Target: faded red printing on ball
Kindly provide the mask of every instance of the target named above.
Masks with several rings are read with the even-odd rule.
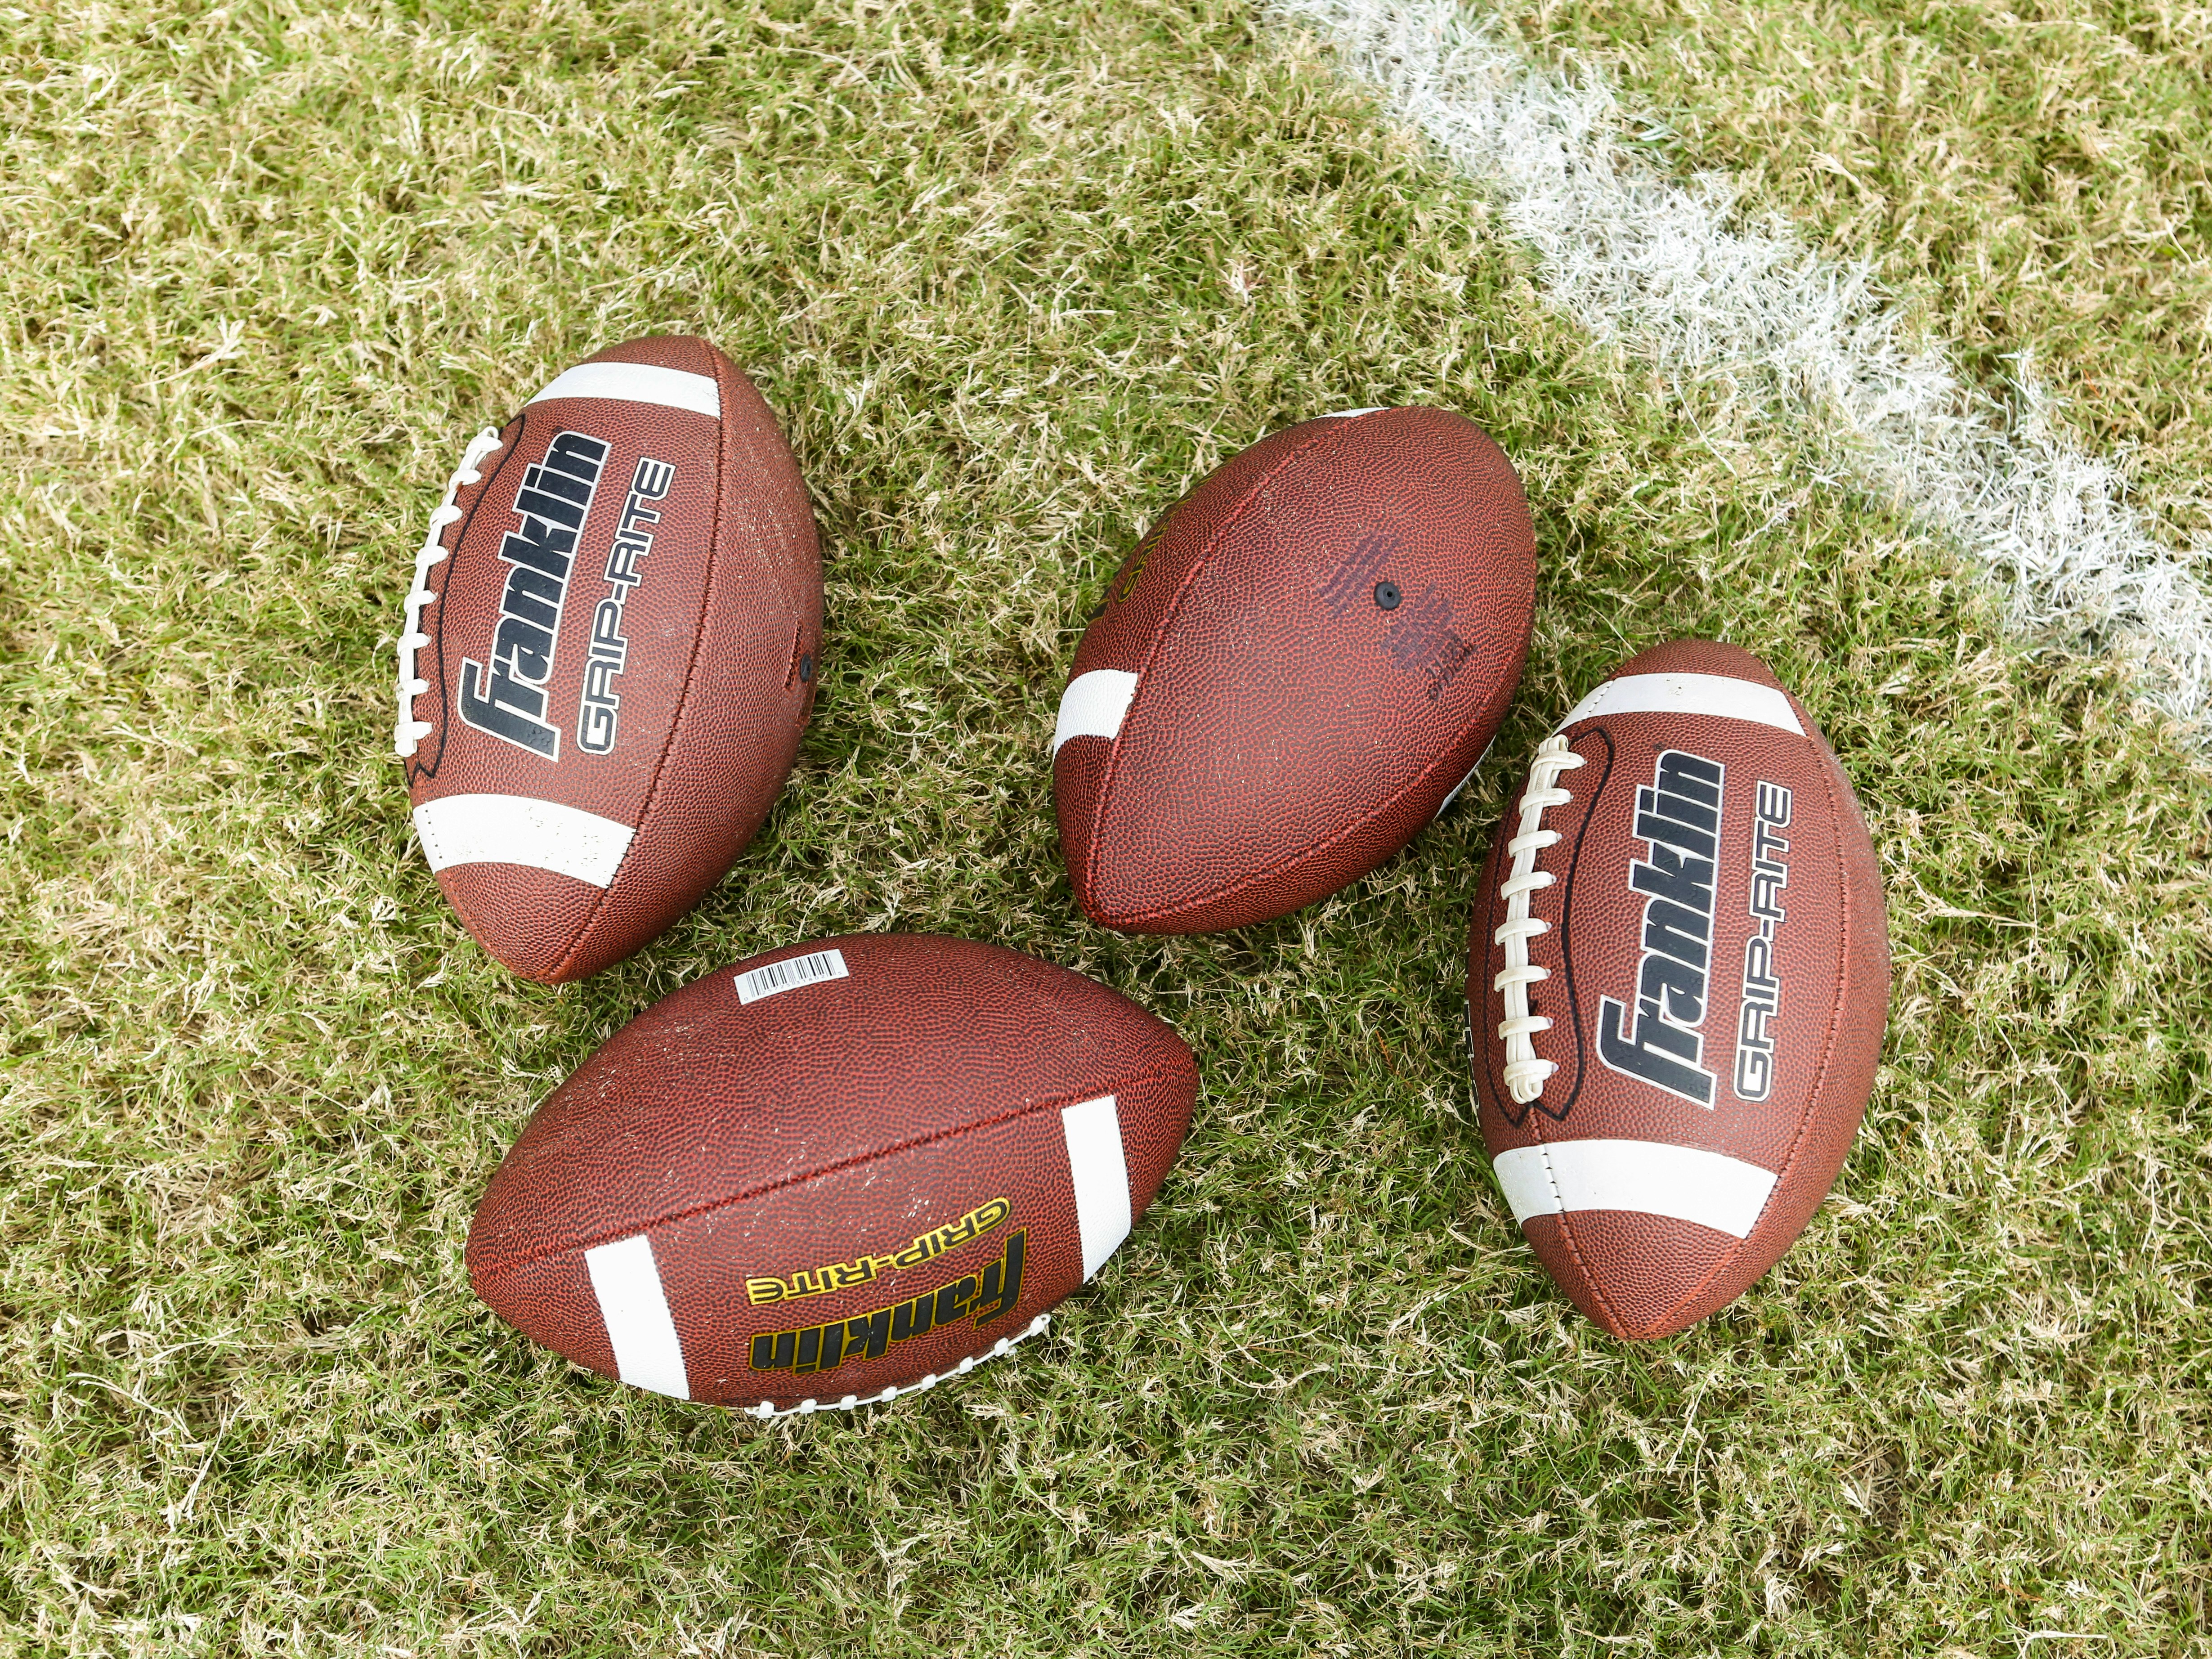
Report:
[[[1133,933],[1181,933],[1236,927],[1284,915],[1338,890],[1387,860],[1436,817],[1480,760],[1519,680],[1530,635],[1534,592],[1534,528],[1519,480],[1498,446],[1458,414],[1407,407],[1322,417],[1267,436],[1223,465],[1158,521],[1110,581],[1078,651],[1054,731],[1054,788],[1062,847],[1077,902],[1095,921]]]
[[[683,988],[635,1018],[545,1101],[495,1173],[470,1230],[466,1263],[477,1295],[522,1332],[582,1365],[647,1389],[769,1415],[884,1401],[967,1370],[1044,1328],[1048,1310],[1096,1273],[1157,1193],[1186,1133],[1198,1084],[1194,1055],[1167,1025],[1112,990],[1054,965],[994,945],[944,938],[868,934],[768,952]]]
[[[1539,746],[1527,784],[1496,834],[1471,926],[1468,1006],[1479,1121],[1501,1189],[1536,1255],[1579,1310],[1615,1336],[1651,1339],[1682,1331],[1737,1297],[1780,1258],[1805,1227],[1838,1175],[1869,1100],[1887,1019],[1888,960],[1884,898],[1873,848],[1849,781],[1807,711],[1753,653],[1723,644],[1680,641],[1644,652],[1614,672]]]
[[[811,708],[820,647],[823,587],[815,525],[798,468],[770,411],[746,376],[705,340],[660,337],[612,347],[558,376],[501,431],[483,430],[468,447],[421,548],[399,638],[397,750],[406,766],[416,835],[442,889],[471,934],[514,972],[548,983],[580,979],[632,953],[667,927],[723,875],[760,825],[787,775]]]

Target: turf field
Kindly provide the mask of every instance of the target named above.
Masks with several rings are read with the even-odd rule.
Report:
[[[9,720],[0,872],[0,1651],[27,1654],[2204,1654],[2212,1651],[2210,779],[2194,737],[2142,715],[2120,668],[2002,632],[2000,602],[1953,547],[1839,480],[1813,439],[1655,372],[1565,322],[1482,197],[1334,76],[1328,52],[1224,0],[752,0],[301,9],[53,3],[0,11],[0,672]],[[712,966],[806,936],[891,927],[994,939],[1104,978],[1171,1020],[1201,1055],[1205,1089],[1179,1169],[1126,1247],[1018,1357],[886,1411],[767,1425],[623,1391],[529,1346],[471,1297],[459,1250],[481,1186],[537,1099],[636,1010]],[[1535,740],[1629,651],[1687,633],[1760,649],[1822,720],[1865,801],[1887,876],[1897,970],[1887,1063],[1838,1192],[1776,1273],[1707,1327],[1645,1348],[1606,1340],[1571,1310],[1516,1239],[1469,1121],[1459,1026],[1465,917],[1494,819]],[[411,843],[391,732],[392,643],[422,526],[465,438],[597,346],[659,328],[708,333],[751,371],[790,428],[825,532],[830,643],[816,724],[769,828],[702,908],[631,964],[560,992],[518,985],[460,932]],[[1129,540],[1198,476],[1270,428],[1329,409],[1419,400],[1468,412],[1516,459],[1536,510],[1540,607],[1528,679],[1491,763],[1444,820],[1373,877],[1302,916],[1232,936],[1137,941],[1089,927],[1070,904],[1049,814],[1051,717],[1084,614]],[[2212,21],[2185,7],[1588,3],[1499,13],[1538,60],[1579,52],[1653,112],[1656,154],[1744,174],[1747,203],[1881,271],[1974,375],[2033,355],[2080,441],[2136,466],[2145,507],[2177,545],[2205,528]]]

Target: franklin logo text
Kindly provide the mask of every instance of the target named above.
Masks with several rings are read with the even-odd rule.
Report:
[[[830,1370],[846,1363],[882,1358],[890,1346],[969,1319],[977,1329],[1014,1308],[1020,1298],[1025,1251],[1025,1230],[1008,1235],[1001,1255],[973,1274],[960,1277],[915,1297],[849,1318],[804,1328],[759,1333],[750,1340],[750,1365],[754,1371],[787,1370],[801,1375]]]
[[[514,507],[520,524],[504,536],[499,551],[508,566],[499,618],[488,668],[472,659],[462,662],[459,709],[466,724],[551,761],[559,758],[559,731],[547,720],[547,693],[572,562],[610,447],[604,440],[566,430],[555,438],[543,462],[525,470]]]
[[[748,1278],[748,1300],[756,1306],[819,1295],[870,1283],[883,1274],[921,1265],[997,1228],[1011,1216],[1011,1204],[1001,1197],[988,1201],[955,1221],[915,1237],[902,1249],[880,1255],[859,1255],[849,1261],[829,1263],[782,1278]]]
[[[676,475],[672,465],[642,457],[637,465],[603,574],[611,591],[596,606],[587,647],[584,686],[578,714],[577,741],[580,748],[591,754],[607,754],[614,749],[618,735],[620,699],[611,683],[626,667],[627,639],[623,630],[623,607],[629,591],[642,580],[640,566],[650,553],[659,513],[650,505],[667,496]]]
[[[1600,1000],[1597,1053],[1606,1066],[1710,1109],[1715,1076],[1701,1066],[1703,1024],[1708,1006],[1708,969],[1714,919],[1716,860],[1719,844],[1724,768],[1719,762],[1670,750],[1657,757],[1653,787],[1638,789],[1633,835],[1649,843],[1648,858],[1632,864],[1629,886],[1645,898],[1633,1022],[1621,1001]]]
[[[1733,1091],[1740,1100],[1753,1103],[1765,1101],[1771,1091],[1775,1041],[1771,1027],[1779,1012],[1779,981],[1775,964],[1775,941],[1787,915],[1780,900],[1788,880],[1787,854],[1790,843],[1784,834],[1791,822],[1794,794],[1786,787],[1761,781],[1756,787],[1751,870],[1749,911],[1755,929],[1746,944]]]

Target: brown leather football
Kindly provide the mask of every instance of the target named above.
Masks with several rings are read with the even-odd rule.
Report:
[[[1479,1123],[1501,1188],[1535,1254],[1577,1307],[1613,1335],[1652,1339],[1683,1330],[1734,1300],[1789,1249],[1834,1182],[1867,1105],[1885,1029],[1889,984],[1886,914],[1875,857],[1850,785],[1812,719],[1756,655],[1724,644],[1680,641],[1640,653],[1591,692],[1538,749],[1528,781],[1495,836],[1470,932],[1469,1018]]]
[[[398,752],[406,762],[416,831],[440,884],[472,935],[514,972],[549,983],[580,979],[631,954],[668,927],[723,875],[760,825],[787,775],[811,708],[821,640],[822,578],[814,520],[796,464],[768,407],[745,376],[705,340],[662,337],[612,347],[560,375],[501,431],[484,430],[468,447],[421,550],[399,641]]]
[[[882,1401],[966,1370],[1045,1327],[1047,1311],[1095,1273],[1156,1194],[1185,1135],[1198,1085],[1194,1056],[1167,1025],[1111,990],[1049,963],[994,945],[945,938],[871,934],[768,952],[677,991],[619,1031],[543,1104],[493,1177],[468,1237],[467,1266],[478,1296],[519,1329],[573,1360],[638,1387],[767,1414]]]
[[[1079,648],[1054,732],[1054,787],[1063,851],[1078,902],[1094,921],[1128,932],[1181,933],[1236,927],[1283,915],[1341,888],[1390,857],[1436,816],[1478,763],[1519,680],[1531,632],[1534,576],[1533,526],[1519,481],[1499,447],[1464,417],[1441,410],[1405,407],[1325,416],[1270,435],[1221,466],[1159,520],[1114,576]]]

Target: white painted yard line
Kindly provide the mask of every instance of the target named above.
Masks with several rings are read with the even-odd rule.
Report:
[[[1722,175],[1677,182],[1626,138],[1632,119],[1595,74],[1571,83],[1531,64],[1519,51],[1447,0],[1256,0],[1263,15],[1310,30],[1333,47],[1346,71],[1377,87],[1389,108],[1493,192],[1510,228],[1539,252],[1553,302],[1585,328],[1686,378],[1723,386],[1756,417],[1807,423],[1833,445],[1861,484],[1950,537],[2008,586],[2010,624],[2073,649],[2115,649],[2136,660],[2141,696],[2203,733],[2212,720],[2212,606],[2206,599],[2203,555],[2162,547],[2128,502],[2123,475],[2051,428],[2046,398],[2023,362],[2012,407],[1996,406],[1961,381],[1941,346],[1918,343],[1864,269],[1818,255],[1787,233],[1733,226],[1735,186]]]

